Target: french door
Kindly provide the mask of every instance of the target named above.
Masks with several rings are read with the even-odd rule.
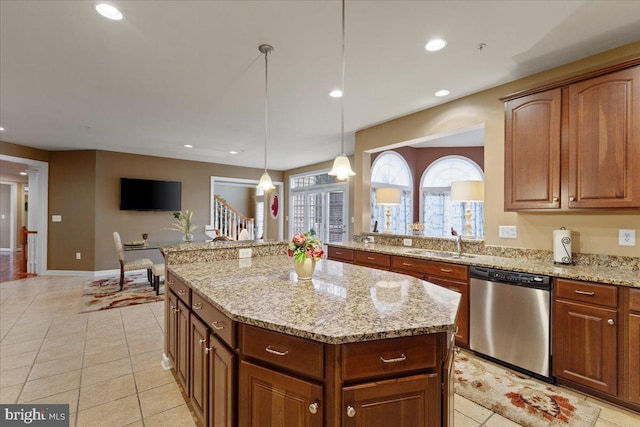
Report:
[[[307,189],[291,192],[291,209],[290,234],[304,233],[314,229],[322,243],[331,243],[342,242],[346,240],[348,226],[348,208],[346,191],[340,189]]]

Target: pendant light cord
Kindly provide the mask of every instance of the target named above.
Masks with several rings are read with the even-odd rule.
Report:
[[[342,93],[341,100],[341,155],[345,157],[344,124],[344,98],[345,94],[344,90],[345,86],[345,0],[342,0],[342,64],[341,89]]]
[[[264,165],[265,173],[267,170],[267,146],[268,124],[268,55],[270,51],[269,49],[265,49],[264,56],[265,54],[265,103],[264,107],[265,113],[265,127],[264,150]]]

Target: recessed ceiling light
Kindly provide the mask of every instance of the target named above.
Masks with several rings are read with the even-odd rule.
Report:
[[[19,174],[24,176],[28,175],[28,173],[24,171],[20,172],[19,173]]]
[[[433,52],[438,51],[445,47],[446,45],[446,41],[441,39],[434,39],[432,40],[431,40],[425,45],[425,49],[428,51]]]
[[[233,155],[238,154],[238,151],[232,150],[228,152]]]
[[[189,144],[184,144],[184,147],[187,148],[193,148],[193,145]]]
[[[435,91],[435,96],[439,97],[443,97],[449,95],[450,93],[450,91],[445,89],[443,89],[436,92]]]
[[[111,5],[106,3],[99,3],[95,5],[96,11],[101,15],[106,18],[113,20],[121,20],[123,17],[123,15],[118,9]]]
[[[339,89],[335,89],[329,93],[330,96],[336,98],[342,97],[343,94],[341,90]]]
[[[5,128],[1,127],[0,128],[0,132],[5,130]]]

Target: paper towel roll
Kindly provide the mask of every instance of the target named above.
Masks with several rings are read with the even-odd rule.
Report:
[[[563,228],[558,230],[553,230],[553,244],[554,258],[553,256],[554,263],[569,264],[573,263],[572,262],[571,235],[571,230],[565,229]]]

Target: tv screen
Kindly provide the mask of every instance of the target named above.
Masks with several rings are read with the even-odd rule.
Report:
[[[126,178],[120,178],[120,210],[162,211],[181,211],[181,182],[173,181],[166,181]]]

